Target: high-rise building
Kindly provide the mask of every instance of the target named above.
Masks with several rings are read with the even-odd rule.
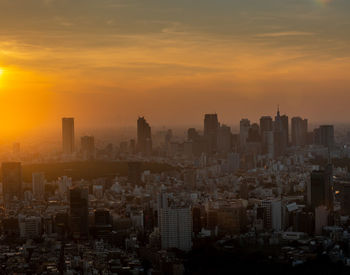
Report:
[[[42,200],[44,198],[45,190],[45,174],[41,172],[37,172],[39,173],[33,173],[32,176],[32,186],[33,194],[34,198],[38,200]]]
[[[311,207],[315,208],[319,206],[326,206],[329,210],[333,209],[333,202],[334,198],[333,189],[333,183],[332,179],[333,175],[332,170],[332,164],[328,164],[325,170],[315,171],[311,172],[311,179],[308,186],[308,202]]]
[[[89,228],[88,202],[88,189],[81,187],[72,187],[69,192],[70,210],[70,227],[71,233],[74,238],[84,238],[88,237]]]
[[[249,132],[250,126],[250,121],[247,119],[241,119],[240,124],[240,144],[241,148],[243,148],[245,147]]]
[[[6,163],[2,163],[2,180],[3,192],[3,196],[5,203],[8,202],[12,201],[16,198],[21,199],[23,194],[22,187],[22,170],[21,163],[17,162],[8,162]]]
[[[70,155],[74,153],[75,136],[74,131],[74,118],[62,118],[62,134],[63,154],[68,155]]]
[[[308,121],[307,119],[303,119],[299,117],[293,117],[291,121],[292,125],[291,124],[292,138],[292,145],[295,146],[303,146],[307,144],[308,126]]]
[[[204,137],[206,141],[208,144],[208,153],[213,153],[217,151],[217,141],[219,128],[220,124],[219,125],[217,114],[205,114],[204,123]]]
[[[331,148],[333,147],[335,143],[334,132],[334,126],[332,125],[321,125],[320,127],[314,130],[314,134],[315,144],[321,145],[326,147]]]
[[[180,208],[175,206],[169,205],[168,194],[163,191],[158,195],[158,224],[160,229],[161,237],[161,245],[162,249],[166,249],[175,248],[185,251],[189,251],[192,247],[192,213],[190,208],[186,207],[182,207]]]
[[[260,118],[260,135],[263,136],[264,134],[264,132],[271,131],[273,131],[273,121],[272,117],[268,116],[264,116]]]
[[[278,157],[284,154],[289,142],[289,131],[288,116],[284,115],[282,116],[281,117],[280,112],[278,108],[274,124],[274,151],[275,157]]]
[[[231,128],[225,125],[221,125],[218,130],[217,141],[217,151],[221,153],[226,153],[230,152],[232,148],[232,143],[231,145],[232,139]]]
[[[144,117],[139,117],[137,123],[137,146],[138,152],[149,155],[152,153],[152,145],[151,128]]]
[[[282,230],[282,207],[281,200],[275,199],[271,199],[273,200],[266,199],[268,200],[264,200],[261,202],[261,206],[264,210],[264,217],[263,215],[264,223],[264,227],[267,229],[272,229],[278,231]]]
[[[82,156],[85,160],[94,159],[95,157],[95,141],[93,136],[84,136],[82,137],[81,138],[81,150]]]
[[[341,211],[343,215],[350,215],[350,182],[344,182],[342,186],[341,197]]]

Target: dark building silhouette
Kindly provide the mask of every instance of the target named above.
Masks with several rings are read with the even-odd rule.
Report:
[[[5,203],[13,201],[16,198],[20,200],[21,199],[23,194],[22,185],[22,170],[21,163],[17,162],[8,162],[6,163],[2,163],[2,180],[3,192],[3,196]]]
[[[281,116],[278,108],[274,124],[274,133],[273,137],[274,143],[274,153],[275,157],[278,157],[284,154],[289,142],[288,118],[289,117],[285,115]]]
[[[128,165],[128,182],[129,182],[135,185],[140,185],[141,183],[141,177],[142,171],[141,166],[142,168],[142,163],[140,162],[129,162]]]
[[[194,141],[194,142],[199,140],[200,139],[200,135],[199,134],[195,128],[189,128],[187,132],[187,139],[190,141]]]
[[[149,155],[152,153],[152,145],[151,128],[149,124],[147,122],[144,117],[139,117],[137,123],[137,146],[138,152],[140,152],[144,154]]]
[[[308,200],[311,207],[315,208],[319,206],[325,206],[329,209],[333,209],[333,202],[334,198],[333,189],[333,183],[332,179],[333,175],[332,170],[332,165],[328,164],[325,170],[313,171],[311,174],[310,184],[308,190]]]
[[[95,141],[93,136],[85,136],[81,137],[81,152],[84,159],[94,159],[95,157]]]
[[[221,125],[218,129],[217,140],[217,152],[223,153],[227,153],[231,151],[232,151],[232,137],[231,128],[225,125]]]
[[[201,231],[202,226],[201,221],[201,211],[200,207],[198,207],[194,206],[192,209],[192,221],[193,227],[192,225],[193,231],[193,233],[196,235],[200,233]]]
[[[320,127],[314,130],[314,140],[315,144],[324,146],[325,147],[331,148],[333,147],[335,143],[334,132],[334,126],[332,125],[321,125]]]
[[[74,118],[62,118],[62,138],[63,150],[63,154],[68,155],[72,154],[74,151],[75,136],[74,131]]]
[[[303,146],[307,144],[308,134],[308,121],[307,119],[303,119],[299,117],[293,117],[291,121],[291,127],[292,141],[292,145],[295,146]]]
[[[87,238],[89,233],[88,204],[88,189],[81,187],[74,187],[69,190],[70,210],[70,232],[74,238]]]
[[[264,132],[268,132],[273,131],[273,119],[269,116],[264,116],[260,118],[260,134],[262,137]]]
[[[342,184],[341,199],[341,211],[343,215],[350,215],[350,182],[346,182]]]
[[[220,126],[218,120],[217,114],[205,114],[204,123],[204,137],[206,141],[208,144],[208,153],[212,153],[216,152],[217,148],[217,139],[219,127]]]

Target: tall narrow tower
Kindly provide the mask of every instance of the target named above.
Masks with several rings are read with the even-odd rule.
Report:
[[[74,141],[75,137],[74,132],[74,118],[62,118],[62,140],[63,150],[63,154],[68,155],[69,155],[73,154],[74,150]]]

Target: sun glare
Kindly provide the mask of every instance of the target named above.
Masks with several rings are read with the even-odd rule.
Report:
[[[0,70],[0,77],[3,73],[4,71],[1,67]]]

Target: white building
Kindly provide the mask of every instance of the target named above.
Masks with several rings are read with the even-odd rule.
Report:
[[[282,207],[281,200],[275,199],[271,200],[263,200],[261,203],[261,207],[265,208],[265,216],[264,218],[265,222],[265,226],[272,229],[276,231],[281,231],[282,227]]]
[[[189,251],[192,247],[192,215],[190,207],[184,207],[180,208],[176,207],[168,206],[168,197],[166,193],[162,192],[159,196],[158,203],[159,223],[161,238],[161,245],[162,249],[177,248],[184,251]]]

